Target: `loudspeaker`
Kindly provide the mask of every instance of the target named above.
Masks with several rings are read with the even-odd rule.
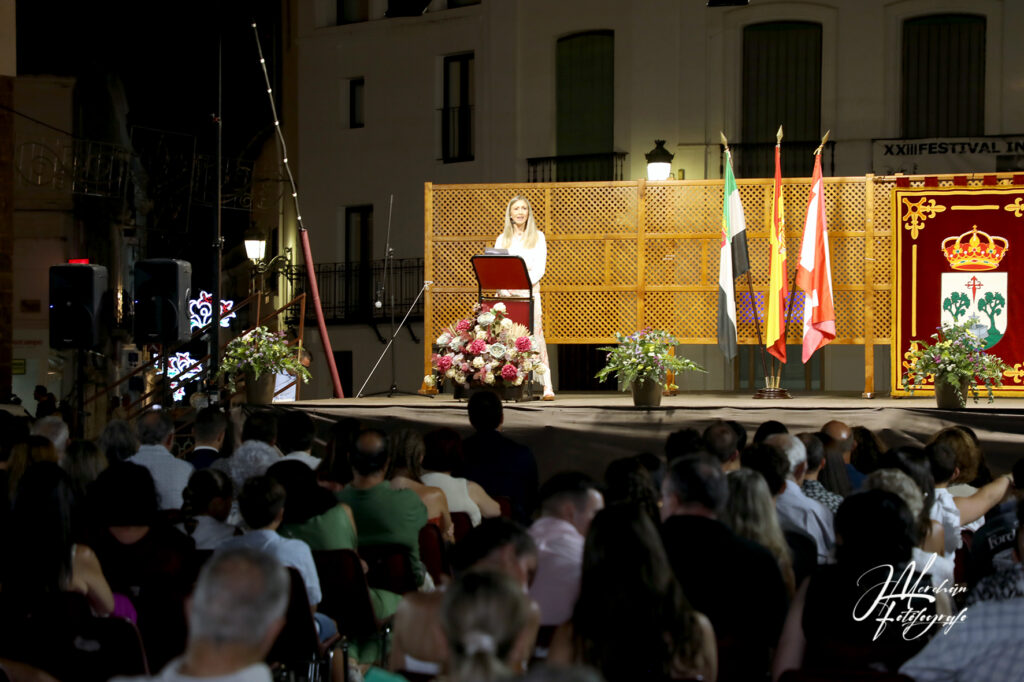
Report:
[[[66,264],[51,267],[49,271],[49,324],[50,346],[55,349],[80,348],[93,348],[100,343],[102,299],[107,289],[108,273],[105,267],[93,264]]]
[[[134,335],[136,345],[151,343],[169,344],[190,339],[191,335],[188,313],[188,301],[190,294],[192,268],[189,262],[173,259],[149,259],[136,262],[134,272]]]

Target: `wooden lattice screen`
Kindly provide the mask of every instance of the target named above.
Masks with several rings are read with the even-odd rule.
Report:
[[[445,327],[469,315],[478,291],[469,258],[492,246],[501,229],[508,200],[517,193],[528,197],[548,245],[547,267],[541,286],[546,340],[550,343],[613,343],[615,332],[629,333],[646,326],[669,330],[685,344],[717,344],[718,243],[723,201],[722,180],[643,182],[425,185],[425,278],[434,282],[425,297],[425,372],[429,374],[431,343]],[[824,179],[837,324],[837,343],[865,345],[865,394],[874,392],[874,344],[889,344],[893,316],[892,283],[894,279],[891,194],[897,178],[867,176]],[[772,179],[738,180],[745,213],[755,302],[763,333],[763,299],[769,283],[769,230],[771,214]],[[791,282],[798,257],[810,186],[810,178],[783,180]],[[736,281],[739,344],[758,343],[744,277]],[[797,310],[787,330],[788,343],[801,343],[802,316]],[[924,186],[925,176],[911,176],[909,186]],[[942,186],[953,183],[953,176],[932,177]],[[968,185],[981,184],[982,178],[970,179]]]

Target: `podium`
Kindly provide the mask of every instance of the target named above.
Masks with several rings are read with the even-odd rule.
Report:
[[[492,306],[499,301],[505,303],[506,309],[505,316],[514,322],[525,326],[533,334],[534,306],[534,298],[532,286],[525,261],[520,256],[487,254],[472,256],[471,261],[478,283],[478,300],[481,306]],[[528,293],[524,296],[483,295],[485,291],[497,292],[503,291],[523,290]]]

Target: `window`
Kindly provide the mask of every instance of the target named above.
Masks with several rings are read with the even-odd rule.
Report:
[[[367,21],[369,16],[368,10],[369,0],[337,0],[337,24],[340,25]]]
[[[474,77],[474,57],[473,52],[459,55],[447,56],[443,60],[444,80],[442,119],[442,157],[445,163],[454,162],[472,161],[474,157],[473,151],[474,137],[473,123]]]
[[[360,78],[349,79],[349,128],[360,128],[364,127],[365,120],[364,115],[364,78]]]
[[[743,48],[741,145],[735,145],[736,174],[741,177],[772,177],[774,170],[774,147],[779,124],[784,126],[786,152],[782,155],[783,175],[803,177],[808,174],[810,160],[808,156],[821,142],[821,79],[822,27],[819,23],[786,21],[747,25],[743,32]]]
[[[556,150],[558,157],[557,179],[561,181],[614,179],[613,147],[614,141],[614,33],[608,29],[571,35],[558,39],[556,51]]]
[[[373,286],[372,238],[373,232],[373,205],[346,207],[345,212],[345,304],[346,316],[372,317],[374,295]]]
[[[903,25],[902,110],[903,136],[907,138],[953,136],[958,137],[984,135],[984,102],[986,27],[986,17],[971,15],[933,15],[906,20]]]

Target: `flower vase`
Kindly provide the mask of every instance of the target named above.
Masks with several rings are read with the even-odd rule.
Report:
[[[256,405],[266,405],[272,403],[275,391],[276,381],[276,375],[272,373],[262,373],[258,379],[254,379],[248,375],[246,378],[246,403]]]
[[[664,387],[661,383],[653,379],[648,378],[641,381],[634,381],[631,385],[634,406],[639,407],[660,407]]]
[[[502,402],[521,402],[523,393],[523,385],[515,386],[514,385],[506,386],[502,384],[486,385],[479,382],[471,382],[467,385],[463,385],[456,382],[453,383],[453,395],[456,400],[468,400],[475,393],[482,391],[488,391],[496,394]]]
[[[934,395],[935,393],[936,404],[938,409],[954,410],[961,409],[965,406],[969,388],[969,378],[962,378],[958,386],[954,386],[943,378],[937,378],[935,382]]]

